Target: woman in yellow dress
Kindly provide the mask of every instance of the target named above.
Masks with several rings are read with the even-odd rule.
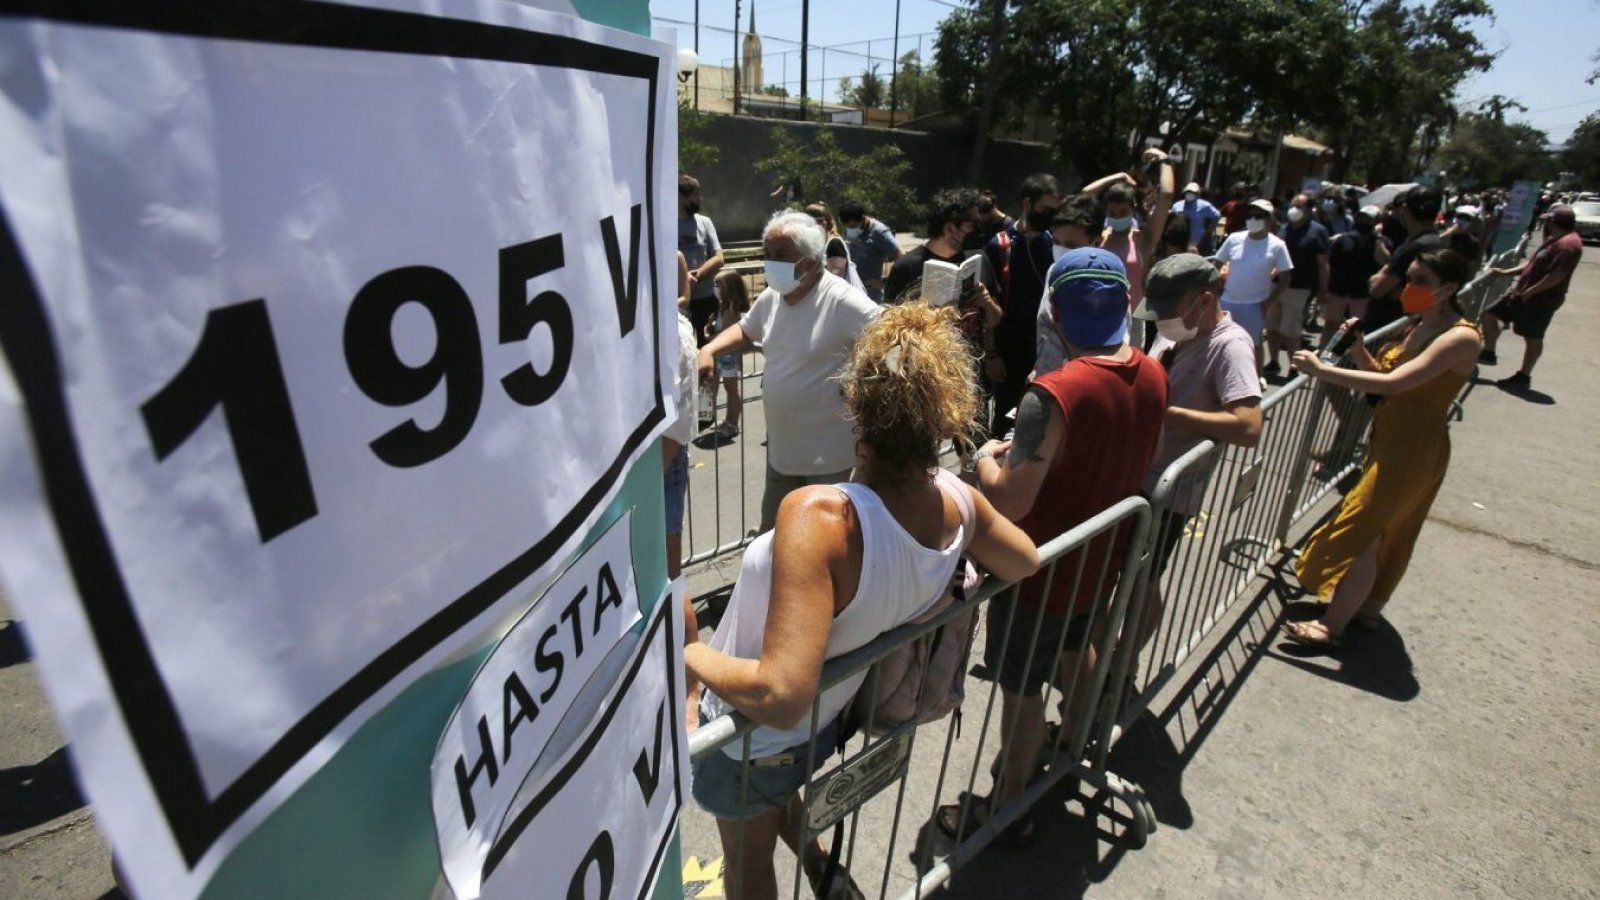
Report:
[[[1337,647],[1347,625],[1359,615],[1363,621],[1374,621],[1403,576],[1424,521],[1446,473],[1450,455],[1447,416],[1450,405],[1473,372],[1481,344],[1479,325],[1464,318],[1456,294],[1472,275],[1468,260],[1450,249],[1430,249],[1420,254],[1407,272],[1401,300],[1405,311],[1417,318],[1404,336],[1372,356],[1359,341],[1354,344],[1354,371],[1324,364],[1313,351],[1299,351],[1292,359],[1297,370],[1330,384],[1383,397],[1375,413],[1369,452],[1358,484],[1345,498],[1336,516],[1312,535],[1298,560],[1297,575],[1306,590],[1329,602],[1319,620],[1288,624],[1285,635],[1294,642],[1321,647]]]

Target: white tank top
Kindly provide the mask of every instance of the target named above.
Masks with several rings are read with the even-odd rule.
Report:
[[[965,522],[949,546],[939,551],[922,545],[897,522],[876,493],[861,483],[834,484],[852,503],[862,532],[864,554],[860,579],[854,599],[833,619],[824,659],[832,659],[862,646],[887,631],[919,616],[941,597],[950,584],[963,550],[972,538]],[[759,536],[746,549],[738,578],[725,613],[708,646],[733,657],[757,660],[761,654],[772,581],[772,531]],[[805,742],[810,736],[812,718],[808,715],[792,729],[758,728],[751,734],[751,758],[767,756]],[[822,728],[846,708],[868,673],[863,671],[823,692],[820,707]],[[970,508],[969,487],[947,471],[939,469],[934,482],[957,503],[958,509]],[[702,697],[702,722],[732,711],[732,706],[707,690]],[[735,740],[722,749],[736,760],[743,755],[743,742]]]

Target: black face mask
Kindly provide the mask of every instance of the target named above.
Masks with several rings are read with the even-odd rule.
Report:
[[[1356,230],[1363,235],[1371,234],[1375,229],[1375,223],[1371,222],[1357,222],[1355,225]]]
[[[964,235],[961,241],[961,249],[965,251],[981,250],[984,249],[987,243],[987,237],[980,231],[975,230]]]
[[[693,202],[685,205],[685,212],[690,216],[698,214],[701,208],[701,204],[698,202]]]
[[[1047,231],[1057,210],[1046,210],[1030,209],[1025,218],[1026,225],[1029,230],[1036,232]]]

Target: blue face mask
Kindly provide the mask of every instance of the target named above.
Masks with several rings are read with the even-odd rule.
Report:
[[[848,240],[856,240],[861,236],[862,228],[858,226],[850,226],[845,229],[845,235]]]
[[[1114,231],[1128,231],[1133,225],[1135,220],[1133,215],[1118,217],[1108,217],[1107,222],[1110,228]]]

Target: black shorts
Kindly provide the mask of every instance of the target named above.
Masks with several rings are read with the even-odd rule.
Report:
[[[1557,307],[1540,305],[1536,306],[1519,299],[1507,298],[1490,310],[1501,321],[1511,324],[1515,333],[1527,339],[1543,340]]]
[[[1025,697],[1039,696],[1046,681],[1057,681],[1057,647],[1064,653],[1082,653],[1089,638],[1093,615],[1090,611],[1064,616],[1045,613],[1041,622],[1039,609],[1016,603],[1015,592],[1007,592],[991,602],[986,615],[984,662],[990,680],[997,680],[1001,687]],[[1039,628],[1037,639],[1030,645],[1036,622]]]
[[[1166,571],[1167,565],[1178,542],[1183,536],[1187,524],[1192,517],[1172,510],[1163,510],[1158,514],[1155,524],[1157,531],[1157,539],[1153,548],[1152,563],[1154,573],[1158,576]]]
[[[696,336],[697,346],[704,346],[710,339],[707,335],[707,326],[719,311],[719,299],[714,295],[703,297],[691,297],[689,305],[688,316]]]

